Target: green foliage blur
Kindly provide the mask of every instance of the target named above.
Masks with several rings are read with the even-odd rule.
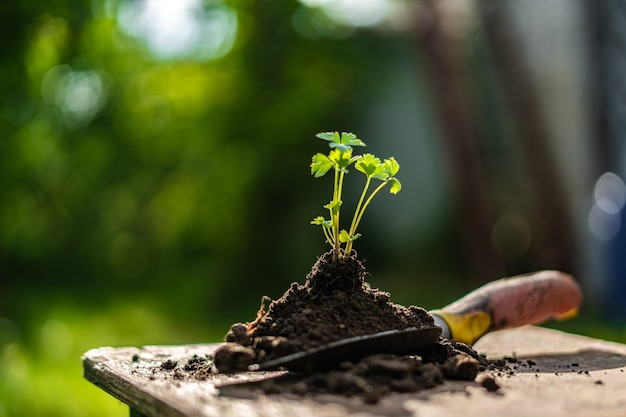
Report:
[[[168,4],[164,2],[55,0],[2,2],[0,13],[3,40],[0,50],[0,235],[0,416],[117,415],[127,413],[123,405],[81,378],[80,355],[88,349],[103,346],[207,342],[220,341],[231,323],[252,319],[262,295],[279,297],[291,281],[302,281],[314,261],[326,248],[318,230],[308,224],[326,195],[327,185],[313,181],[309,174],[310,157],[318,145],[314,135],[325,130],[359,130],[366,104],[374,101],[383,80],[394,78],[390,70],[407,40],[395,35],[359,30],[331,22],[327,16],[296,1],[207,1],[195,15],[198,31],[181,26],[162,29],[179,35],[179,45],[159,43],[158,23],[176,19],[178,15],[150,15],[142,4]],[[385,138],[367,138],[374,149],[382,149]]]
[[[0,416],[114,416],[127,414],[127,407],[82,379],[80,357],[86,350],[102,346],[219,342],[233,322],[253,319],[263,294],[277,299],[293,280],[302,282],[313,263],[328,248],[317,228],[308,224],[329,196],[330,185],[309,175],[310,156],[320,149],[316,133],[335,130],[354,132],[368,144],[368,152],[396,157],[402,166],[403,192],[396,196],[381,196],[364,217],[357,249],[367,262],[372,284],[392,293],[396,302],[439,308],[468,289],[457,278],[465,266],[451,218],[451,206],[427,90],[410,35],[398,31],[373,29],[347,18],[334,20],[312,1],[210,0],[29,0],[1,2],[0,108]],[[362,183],[346,185],[347,198],[357,202]]]

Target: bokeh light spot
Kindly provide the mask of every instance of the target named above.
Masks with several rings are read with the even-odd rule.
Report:
[[[602,175],[597,181],[594,188],[594,196],[597,206],[608,214],[617,214],[623,208],[626,203],[626,186],[620,177],[610,171]]]
[[[610,241],[617,235],[622,225],[621,215],[621,211],[626,203],[626,186],[621,178],[612,172],[605,172],[597,181],[594,187],[594,203],[588,215],[588,225],[589,229],[594,236],[600,240],[605,241]]]
[[[377,25],[385,20],[389,15],[392,9],[391,4],[389,0],[300,0],[301,3],[309,7],[322,9],[331,19],[340,24],[355,27],[365,27]]]
[[[42,94],[46,102],[55,106],[61,119],[68,128],[77,129],[87,126],[96,116],[106,103],[108,96],[108,86],[102,73],[95,71],[73,71],[67,64],[53,68],[47,72],[42,81]]]
[[[237,32],[237,17],[234,11],[218,3],[213,7],[204,8],[200,0],[146,0],[142,1],[125,1],[118,10],[118,18],[121,27],[127,34],[142,41],[156,58],[167,59],[195,58],[201,60],[216,59],[228,53],[234,44]]]

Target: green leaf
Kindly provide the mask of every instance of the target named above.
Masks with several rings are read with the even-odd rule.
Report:
[[[316,135],[317,137],[329,142],[329,146],[334,149],[339,149],[339,151],[344,152],[350,151],[353,149],[347,144],[342,142],[342,136],[337,132],[323,132]]]
[[[352,146],[366,146],[364,142],[357,138],[355,134],[346,132],[342,132],[341,134],[340,143],[345,145]]]
[[[390,193],[395,195],[396,194],[401,190],[401,184],[399,180],[395,178],[392,178],[391,181],[392,185],[391,183]]]
[[[383,163],[384,168],[386,173],[388,173],[389,177],[394,177],[397,173],[398,172],[400,167],[398,162],[392,157],[388,158],[390,159],[385,159]]]
[[[352,147],[347,145],[334,143],[330,143],[329,145],[330,147],[340,151],[341,152],[350,152],[352,151]]]
[[[348,151],[343,151],[338,148],[331,150],[328,156],[329,160],[336,164],[339,169],[345,169],[350,166],[353,161],[352,154],[352,149],[346,150]]]
[[[352,146],[365,146],[364,142],[357,138],[355,134],[351,133],[344,132],[340,133],[335,131],[336,132],[326,132],[318,133],[315,137],[328,141],[331,148],[340,150],[342,152],[352,151]]]
[[[313,225],[319,225],[323,227],[330,228],[332,227],[332,224],[331,220],[327,220],[322,216],[316,216],[310,223]]]
[[[380,159],[371,154],[365,153],[355,164],[355,168],[369,177],[373,177],[373,176],[384,172],[384,169],[381,163]]]
[[[342,152],[351,151],[353,146],[365,146],[365,143],[359,139],[352,133],[342,132],[338,140],[334,140],[328,145],[332,148],[340,149]],[[335,134],[334,139],[337,138],[338,133],[336,131]]]
[[[324,132],[316,134],[316,137],[334,143],[340,143],[340,136],[338,132]]]
[[[374,175],[372,175],[372,178],[378,179],[384,181],[388,179],[389,177],[388,173],[384,171],[384,170],[381,164],[379,171],[378,169]]]
[[[358,233],[357,232],[354,236],[350,237],[348,232],[345,229],[341,231],[339,235],[339,241],[342,243],[346,243],[350,241],[354,241],[360,237],[362,235]]]
[[[326,220],[325,219],[323,216],[318,216],[314,218],[310,223],[314,225],[323,225]]]
[[[333,162],[325,155],[321,153],[316,153],[312,158],[312,162],[310,166],[311,168],[311,174],[318,178],[324,176],[333,166]]]

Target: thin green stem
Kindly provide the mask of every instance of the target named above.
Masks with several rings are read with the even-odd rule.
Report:
[[[333,260],[337,257],[339,240],[338,237],[338,219],[336,215],[337,210],[334,208],[330,208],[330,214],[332,223],[333,247],[335,252]],[[340,179],[340,171],[337,165],[335,165],[334,174],[334,183],[333,198],[332,202],[334,207],[334,205],[340,198],[339,187]]]
[[[338,189],[339,191],[339,171],[340,171],[337,165],[335,163],[334,166],[334,179],[333,196],[332,200],[333,202],[338,200],[339,198]]]
[[[374,197],[390,180],[386,180],[379,185],[370,195],[363,205],[358,215],[354,226],[354,230],[356,231],[364,213],[367,208]],[[352,250],[351,249],[351,245],[352,241],[349,241],[345,251],[349,254],[348,249]]]
[[[326,240],[331,246],[332,248],[334,245],[333,238],[331,234],[329,232],[329,228],[324,226],[322,226],[323,232],[326,238]]]
[[[387,181],[382,182],[370,195],[363,206],[359,215],[359,217],[356,224],[358,228],[358,226],[364,213],[366,209],[369,205],[376,194],[386,186],[389,181],[390,180],[385,180]]]
[[[349,232],[349,236],[351,236],[351,237],[355,234],[356,230],[357,223],[356,222],[357,216],[363,203],[371,182],[371,177],[367,177],[367,179],[359,200],[357,205],[355,211]]]
[[[333,197],[331,203],[331,207],[329,208],[331,223],[331,239],[327,238],[333,249],[333,263],[338,259],[340,246],[339,237],[339,208],[337,204],[340,200],[341,194],[341,180],[342,176],[339,168],[337,164],[334,164],[334,178]]]
[[[336,241],[335,242],[336,253],[339,259],[341,257],[340,249],[341,243],[339,239],[340,229],[340,213],[341,203],[340,203],[336,211],[335,236]],[[338,199],[337,201],[341,202],[341,198],[343,189],[344,179],[345,174],[346,170],[341,168],[339,175],[338,191],[337,195]]]
[[[348,242],[346,246],[346,255],[349,255],[352,249],[352,239],[356,232],[357,224],[357,218],[366,195],[370,185],[371,181],[371,177],[368,176],[364,187],[354,213],[350,228],[349,233],[350,240]]]

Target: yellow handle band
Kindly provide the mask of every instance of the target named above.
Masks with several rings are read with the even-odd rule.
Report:
[[[477,341],[480,337],[487,333],[492,321],[490,315],[484,311],[480,311],[464,314],[457,314],[446,312],[442,310],[436,310],[431,312],[442,318],[448,326],[451,335],[451,339],[470,345]]]

